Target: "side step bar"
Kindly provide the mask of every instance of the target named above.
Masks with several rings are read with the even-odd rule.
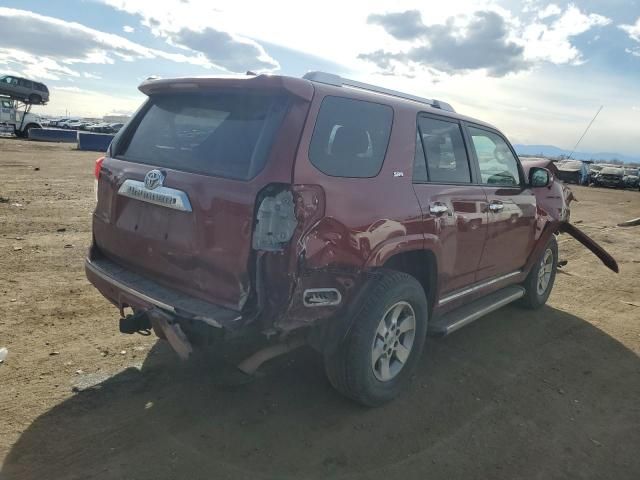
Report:
[[[485,297],[478,299],[471,303],[458,308],[436,319],[429,324],[428,333],[434,336],[445,336],[455,331],[485,315],[498,309],[524,296],[525,292],[525,288],[515,285],[504,288]]]

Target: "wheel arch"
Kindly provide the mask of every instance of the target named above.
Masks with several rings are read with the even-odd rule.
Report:
[[[41,128],[43,127],[39,124],[35,122],[29,122],[22,129],[25,134],[26,135],[29,130],[33,128]]]
[[[429,313],[431,314],[435,304],[435,299],[437,298],[438,274],[437,257],[433,251],[426,249],[417,249],[413,250],[408,250],[397,253],[388,257],[382,266],[383,268],[402,272],[412,276],[417,279],[422,286],[428,303]]]

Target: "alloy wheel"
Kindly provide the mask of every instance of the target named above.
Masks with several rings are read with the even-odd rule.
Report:
[[[552,274],[554,261],[552,249],[547,248],[542,259],[538,273],[537,290],[538,295],[542,296],[546,291],[549,285]]]
[[[396,303],[387,310],[380,321],[374,336],[371,353],[371,363],[374,375],[380,382],[387,382],[397,376],[407,362],[413,347],[416,329],[416,316],[413,308],[409,303],[402,301]]]

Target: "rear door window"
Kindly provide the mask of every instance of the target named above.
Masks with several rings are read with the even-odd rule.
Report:
[[[375,177],[381,169],[387,151],[393,118],[393,110],[389,106],[370,102],[340,97],[328,96],[323,99],[316,122],[309,150],[309,159],[314,166],[327,175],[342,177]]]
[[[274,137],[288,108],[288,97],[284,95],[262,94],[254,92],[236,92],[210,92],[198,94],[178,94],[153,96],[131,124],[116,148],[116,156],[124,160],[180,170],[244,180],[252,179],[263,168],[271,148]]]
[[[458,122],[422,116],[418,120],[418,138],[421,142],[422,150],[426,159],[426,174],[430,182],[445,183],[470,183],[471,179],[469,163],[461,129]],[[416,162],[420,161],[417,156]]]

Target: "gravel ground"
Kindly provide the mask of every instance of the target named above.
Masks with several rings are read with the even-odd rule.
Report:
[[[640,478],[640,227],[619,228],[616,223],[640,216],[640,192],[574,187],[578,201],[572,208],[572,221],[606,247],[618,259],[622,273],[615,275],[567,235],[560,237],[560,256],[570,262],[559,275],[548,306],[534,313],[509,306],[443,339],[430,339],[411,387],[396,401],[380,409],[362,409],[335,393],[324,377],[321,362],[314,352],[305,348],[263,366],[262,375],[251,384],[232,389],[218,385],[219,369],[203,362],[180,363],[167,346],[151,337],[121,335],[117,329],[118,312],[89,285],[84,276],[83,259],[90,240],[94,153],[80,152],[67,145],[0,139],[0,305],[5,313],[0,320],[0,347],[8,347],[8,355],[0,367],[0,479],[125,478],[129,479],[198,478],[363,478],[448,479],[609,478],[619,480]]]

